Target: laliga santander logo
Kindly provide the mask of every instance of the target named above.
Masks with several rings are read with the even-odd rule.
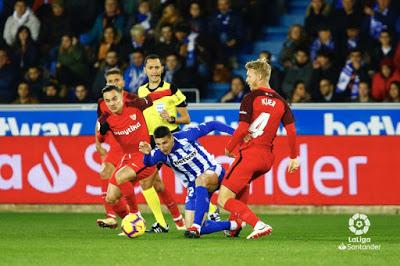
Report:
[[[28,180],[31,186],[38,190],[42,192],[51,193],[58,193],[66,191],[73,187],[75,185],[77,178],[75,171],[69,166],[63,163],[61,158],[56,148],[50,139],[49,144],[50,155],[46,151],[43,156],[43,163],[37,164],[29,171],[28,176]]]
[[[367,233],[371,224],[368,218],[365,214],[363,214],[355,213],[349,220],[349,230],[356,235],[359,236]]]

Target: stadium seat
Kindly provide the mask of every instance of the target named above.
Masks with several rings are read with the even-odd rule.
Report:
[[[255,43],[253,50],[253,52],[257,54],[263,50],[267,50],[271,52],[272,54],[277,55],[278,55],[282,47],[283,40],[281,41],[259,41]]]
[[[267,41],[280,41],[285,39],[287,35],[288,28],[286,27],[280,27],[276,26],[278,27],[264,27],[263,32],[265,37],[264,40]]]
[[[284,26],[289,27],[294,24],[299,24],[303,25],[304,17],[304,15],[296,15],[298,14],[290,15],[286,14],[286,15],[281,16],[280,21],[280,25]]]

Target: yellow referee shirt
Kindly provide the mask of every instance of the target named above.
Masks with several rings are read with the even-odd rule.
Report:
[[[177,124],[173,124],[169,123],[161,118],[160,113],[162,110],[166,110],[170,116],[177,117],[177,111],[176,107],[187,107],[186,98],[184,94],[178,89],[174,95],[168,96],[163,97],[153,102],[153,106],[146,109],[143,112],[150,135],[153,135],[155,129],[160,126],[166,126],[172,131],[176,130],[180,126]],[[172,85],[169,83],[162,81],[156,89],[149,89],[149,84],[147,83],[139,87],[137,93],[139,97],[145,97],[150,93],[156,91],[160,91],[169,89]]]

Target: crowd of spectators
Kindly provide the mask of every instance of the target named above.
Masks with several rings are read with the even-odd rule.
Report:
[[[399,102],[400,66],[400,14],[399,10],[400,2],[391,0],[311,0],[305,15],[304,25],[292,25],[289,30],[287,38],[283,45],[279,58],[279,62],[282,67],[280,91],[292,102]]]
[[[108,68],[117,67],[123,69],[126,88],[134,93],[139,85],[147,81],[143,71],[144,58],[149,54],[156,53],[163,57],[165,66],[165,80],[183,88],[200,88],[202,97],[207,94],[207,85],[221,66],[229,70],[237,64],[236,55],[239,49],[256,38],[255,25],[262,25],[268,22],[268,16],[264,16],[267,5],[266,1],[220,0],[191,1],[179,0],[105,0],[101,1],[77,0],[0,0],[0,30],[2,34],[0,41],[0,103],[76,103],[95,102],[105,84],[104,75]]]

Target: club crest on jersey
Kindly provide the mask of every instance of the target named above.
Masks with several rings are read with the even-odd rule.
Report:
[[[130,118],[133,120],[136,120],[136,114],[132,114],[131,116],[130,114]]]
[[[270,106],[274,107],[276,105],[276,101],[272,99],[267,98],[263,98],[262,100],[261,98],[261,102],[263,105]]]

